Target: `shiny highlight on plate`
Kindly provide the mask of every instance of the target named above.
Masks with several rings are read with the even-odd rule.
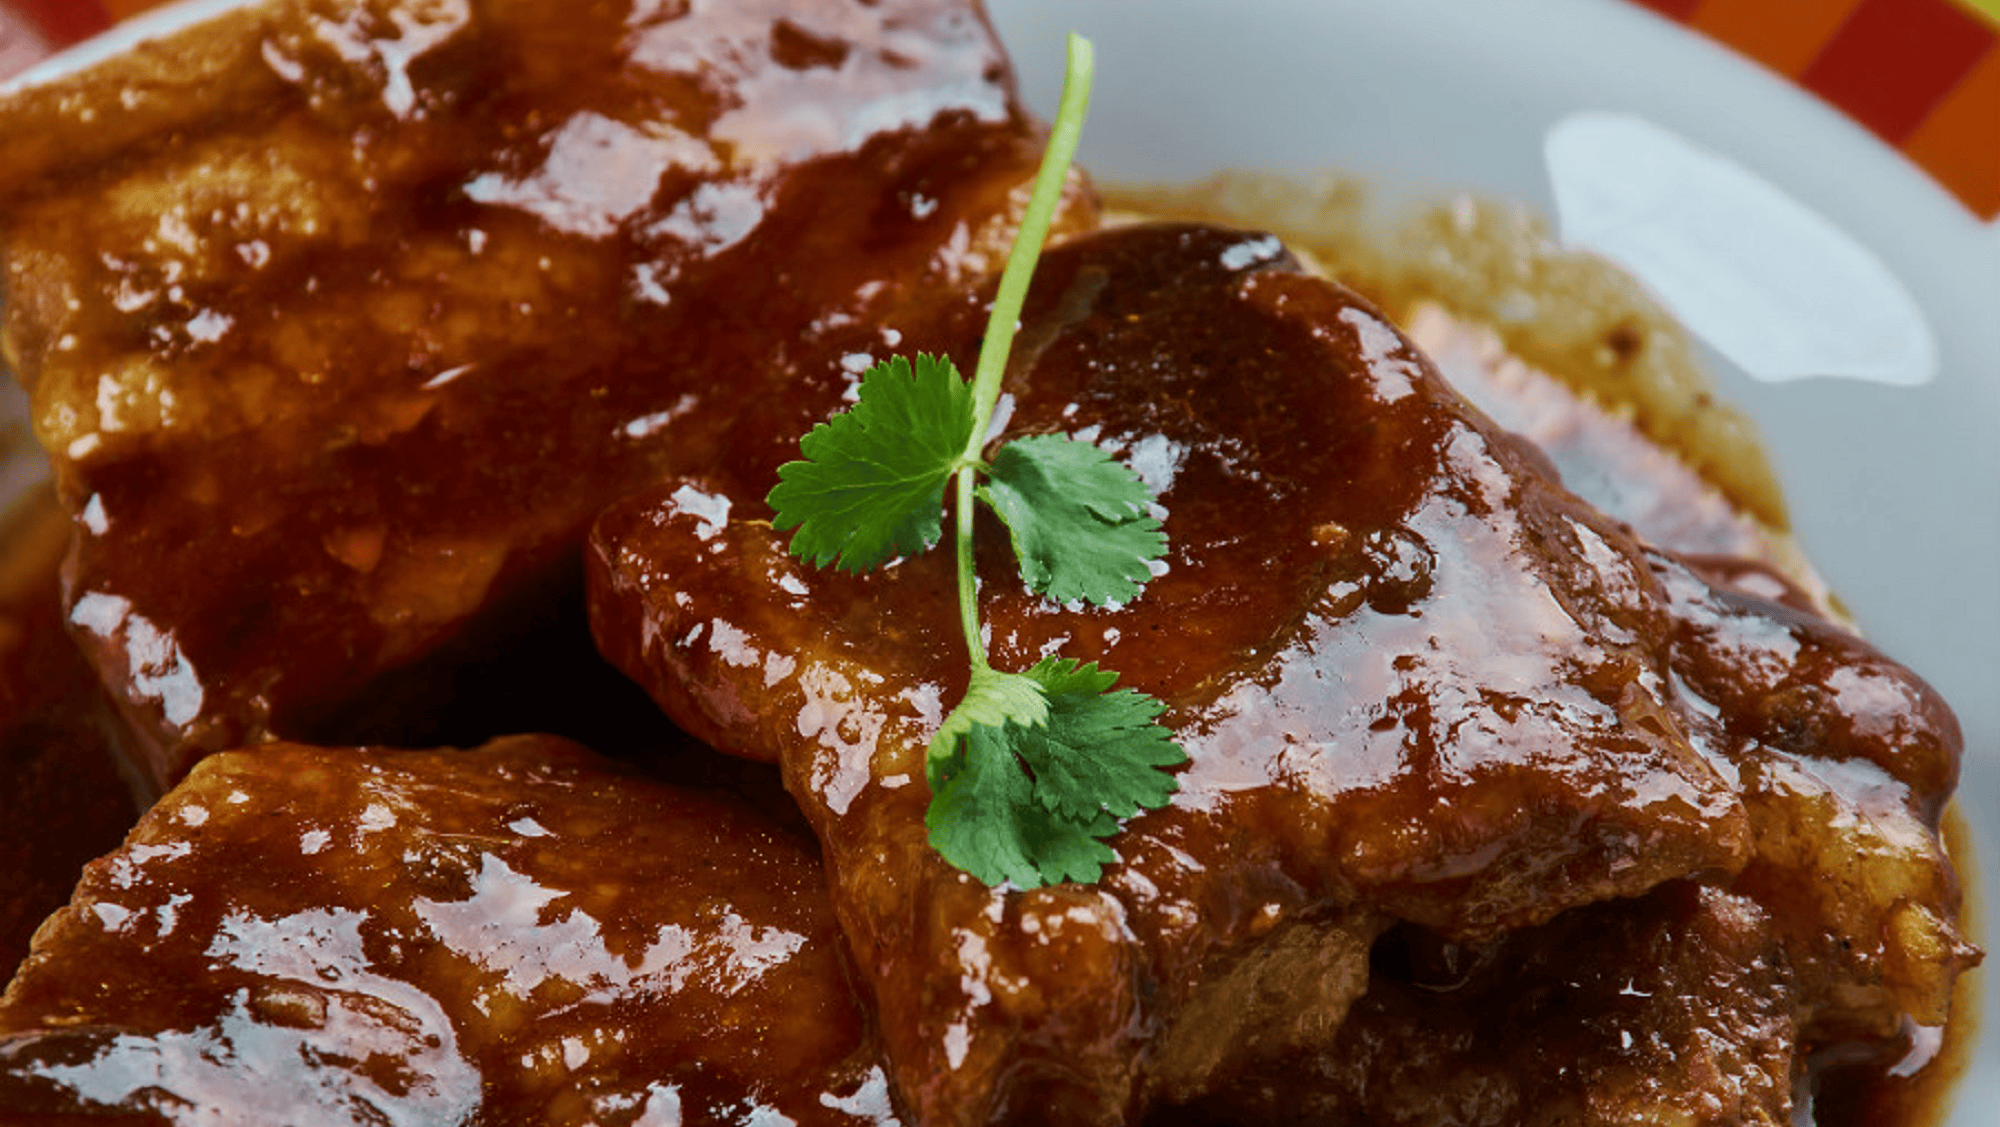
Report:
[[[1551,126],[1543,147],[1564,241],[1612,259],[1641,278],[1687,327],[1752,376],[1771,383],[1815,376],[1841,376],[1900,386],[1922,386],[1937,374],[1937,347],[1925,317],[1906,287],[1873,252],[1814,210],[1762,177],[1639,116],[1583,111]]]

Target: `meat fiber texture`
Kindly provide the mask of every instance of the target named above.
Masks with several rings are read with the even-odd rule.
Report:
[[[1976,956],[1956,931],[1957,886],[1935,830],[1959,754],[1956,724],[1931,689],[1833,623],[1709,583],[1565,492],[1539,453],[1466,406],[1398,332],[1352,293],[1301,272],[1274,239],[1220,229],[1168,225],[1104,232],[1051,251],[1038,273],[1005,392],[1009,433],[1069,433],[1124,456],[1154,490],[1170,545],[1162,573],[1129,605],[1098,610],[1053,606],[1023,590],[998,527],[980,529],[981,599],[995,665],[1018,669],[1053,651],[1120,671],[1124,685],[1158,696],[1189,760],[1170,805],[1129,820],[1101,885],[990,889],[940,859],[926,843],[925,746],[966,680],[950,560],[934,552],[861,577],[818,571],[788,556],[759,498],[776,471],[752,449],[712,476],[669,481],[600,518],[588,568],[599,645],[688,730],[722,750],[778,763],[825,849],[835,910],[876,1008],[895,1089],[920,1124],[1111,1123],[1252,1090],[1277,1061],[1304,1060],[1353,1086],[1340,1046],[1395,1018],[1398,1001],[1372,988],[1371,954],[1390,932],[1471,952],[1500,950],[1520,931],[1596,919],[1642,979],[1669,995],[1713,998],[1720,982],[1744,985],[1735,1003],[1673,1010],[1642,1043],[1602,1039],[1576,1068],[1466,1122],[1786,1122],[1806,1056],[1829,1045],[1893,1040],[1904,1022],[1941,1023],[1955,975]],[[897,325],[907,348],[946,352],[968,370],[984,307],[977,297]],[[1443,1070],[1507,1055],[1489,1025],[1474,1044],[1432,1053]],[[1602,972],[1580,985],[1588,1006],[1614,1006],[1618,975]],[[1320,1120],[1349,1123],[1353,1102],[1329,1098]]]
[[[1017,107],[1007,62],[974,0],[822,0],[690,5],[268,0],[0,100],[0,285],[6,293],[0,349],[32,395],[35,426],[77,530],[65,610],[140,740],[139,772],[158,793],[206,752],[279,737],[321,742],[467,743],[564,719],[440,708],[451,693],[517,703],[563,672],[551,643],[512,647],[518,669],[493,655],[580,599],[579,548],[600,507],[662,476],[711,465],[718,435],[768,400],[839,394],[842,357],[877,346],[876,324],[901,303],[993,269],[1010,237],[1041,149],[1040,129]],[[1080,186],[1068,194],[1063,225],[1088,224],[1091,206]]]

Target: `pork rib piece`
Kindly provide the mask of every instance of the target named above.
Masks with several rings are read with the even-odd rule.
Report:
[[[1270,1062],[1265,1069],[1238,1077],[1225,1094],[1155,1114],[1152,1127],[1215,1127],[1283,1122],[1315,1127],[1385,1127],[1445,1123],[1461,1127],[1571,1127],[1669,1123],[1703,1127],[1787,1125],[1797,1066],[1792,979],[1765,912],[1749,898],[1688,882],[1669,882],[1639,899],[1588,906],[1484,944],[1456,945],[1418,928],[1400,927],[1379,943],[1371,983],[1327,1051]]]
[[[481,668],[524,649],[531,682],[560,672],[509,638],[537,629],[567,594],[584,653],[578,550],[599,507],[663,475],[708,465],[732,420],[772,399],[838,400],[845,356],[880,345],[876,326],[902,303],[997,262],[1040,154],[1039,130],[1014,103],[1009,66],[974,0],[783,0],[701,5],[267,0],[1,101],[0,260],[6,360],[32,393],[35,425],[76,525],[68,614],[103,677],[149,744],[141,770],[164,787],[206,751],[280,737],[319,743],[468,741],[564,719],[491,716],[485,730],[436,730],[441,697],[481,689]],[[1092,212],[1078,189],[1063,222],[1087,223]]]
[[[72,902],[47,922],[0,1008],[0,1119],[209,1123],[577,1125],[789,1123],[865,1127],[894,1123],[877,1049],[847,976],[810,835],[732,798],[649,781],[555,737],[514,737],[468,752],[275,747],[212,756],[143,819],[122,848],[89,866]]]
[[[1272,239],[1202,227],[1156,227],[1107,232],[1050,252],[1035,283],[1010,384],[1010,431],[1079,434],[1123,453],[1156,490],[1171,543],[1166,570],[1128,607],[1071,611],[1031,599],[1013,576],[1003,533],[981,529],[982,600],[997,666],[1020,669],[1051,650],[1122,671],[1122,683],[1158,695],[1191,759],[1171,806],[1131,820],[1101,886],[990,890],[944,864],[925,844],[923,747],[965,679],[948,560],[936,552],[861,578],[817,572],[787,557],[758,499],[776,473],[764,452],[734,460],[728,477],[678,481],[610,510],[597,524],[589,566],[594,629],[605,654],[643,683],[675,719],[721,749],[778,762],[825,847],[838,914],[876,1000],[897,1088],[919,1123],[1123,1122],[1153,1102],[1197,1099],[1256,1062],[1327,1048],[1367,978],[1370,943],[1397,920],[1470,944],[1687,877],[1727,883],[1764,856],[1738,753],[1769,736],[1769,710],[1684,676],[1697,668],[1748,686],[1746,643],[1795,627],[1840,655],[1798,674],[1823,686],[1864,667],[1868,693],[1821,693],[1814,764],[1866,760],[1914,908],[1906,951],[1924,984],[1893,993],[1896,1008],[1921,1014],[1969,955],[1954,931],[1956,893],[1934,829],[1956,757],[1955,728],[1929,689],[1827,623],[1781,621],[1747,603],[1736,620],[1694,613],[1708,588],[1563,491],[1536,453],[1466,408],[1392,328],[1346,291],[1299,273]],[[904,338],[969,362],[982,306],[970,298]]]
[[[0,800],[11,813],[0,821],[0,983],[11,977],[40,921],[67,901],[83,864],[115,847],[140,813],[118,769],[116,716],[110,701],[65,631],[56,572],[67,540],[67,519],[46,489],[36,489],[0,519],[0,534],[10,557],[0,568]]]

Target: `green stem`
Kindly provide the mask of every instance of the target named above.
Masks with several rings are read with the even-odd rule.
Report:
[[[973,384],[974,426],[956,476],[955,546],[961,623],[973,668],[988,668],[978,615],[974,547],[975,481],[1025,297],[1062,193],[1062,187],[1077,148],[1088,106],[1094,74],[1094,53],[1089,41],[1073,33],[1068,38],[1065,80],[1059,107],[1023,219],[998,284],[975,369]]]
[[[954,530],[960,616],[970,662],[975,670],[989,666],[983,642],[978,612],[974,552],[975,468],[967,465],[955,473],[956,497],[956,516]]]
[[[975,424],[964,459],[976,464],[983,449],[1023,304],[1080,138],[1094,75],[1094,57],[1091,42],[1072,33],[1069,37],[1065,80],[1059,108],[1023,219],[999,282],[975,370],[973,385]]]

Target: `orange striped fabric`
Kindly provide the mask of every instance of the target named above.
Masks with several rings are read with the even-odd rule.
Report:
[[[1798,83],[1904,153],[1983,219],[2000,216],[2000,0],[1631,0],[1715,39]]]

